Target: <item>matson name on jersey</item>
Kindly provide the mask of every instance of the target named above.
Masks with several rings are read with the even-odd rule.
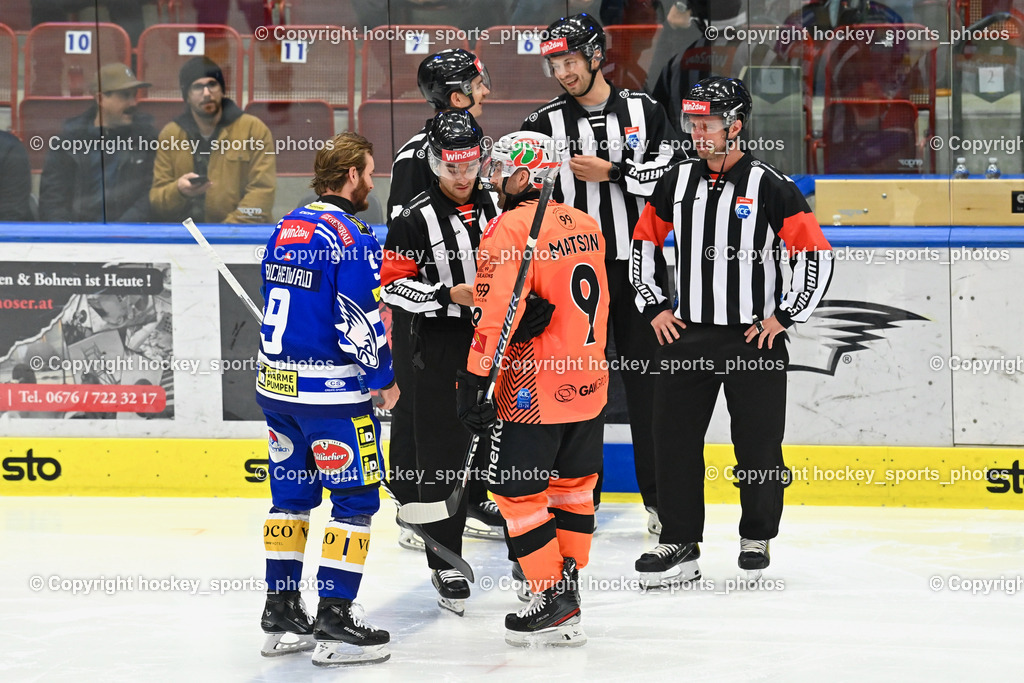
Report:
[[[598,235],[594,234],[587,234],[585,235],[573,235],[548,244],[548,248],[551,254],[552,259],[584,252],[598,251],[600,247]]]

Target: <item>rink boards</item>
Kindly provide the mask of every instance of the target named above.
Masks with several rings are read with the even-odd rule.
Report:
[[[4,227],[5,252],[0,268],[0,415],[1,495],[266,496],[267,432],[252,396],[257,327],[183,229],[172,226],[33,226]],[[829,293],[811,321],[792,330],[785,460],[792,471],[787,501],[808,504],[1024,508],[1019,462],[1024,444],[1023,327],[1013,305],[1024,288],[1024,228],[866,228],[825,228],[838,258]],[[259,248],[267,227],[203,228],[259,306]],[[635,492],[627,425],[611,424],[606,429],[606,491]],[[708,448],[708,501],[735,501],[735,477],[725,472],[733,457],[728,445]],[[728,414],[721,399],[708,434],[708,443],[729,443]],[[44,358],[31,386],[22,385],[32,358]]]

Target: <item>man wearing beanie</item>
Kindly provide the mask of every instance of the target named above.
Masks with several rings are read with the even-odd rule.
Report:
[[[179,221],[191,216],[196,222],[217,223],[271,223],[276,181],[276,160],[273,138],[267,126],[254,116],[244,113],[226,94],[226,86],[221,68],[207,57],[195,57],[184,64],[178,75],[186,107],[183,113],[164,127],[160,133],[150,198],[156,220]]]

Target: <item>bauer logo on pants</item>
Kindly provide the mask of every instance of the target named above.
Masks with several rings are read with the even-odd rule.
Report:
[[[346,469],[354,462],[354,451],[345,443],[334,440],[325,439],[315,441],[312,445],[314,457],[319,470],[326,473],[331,473]]]

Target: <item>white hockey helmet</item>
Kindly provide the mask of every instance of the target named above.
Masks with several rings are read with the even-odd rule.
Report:
[[[545,134],[527,131],[517,131],[504,136],[497,141],[491,151],[491,159],[490,176],[500,168],[502,178],[508,178],[520,169],[529,170],[529,182],[535,187],[539,189],[550,168],[560,165],[560,157],[555,141]]]

